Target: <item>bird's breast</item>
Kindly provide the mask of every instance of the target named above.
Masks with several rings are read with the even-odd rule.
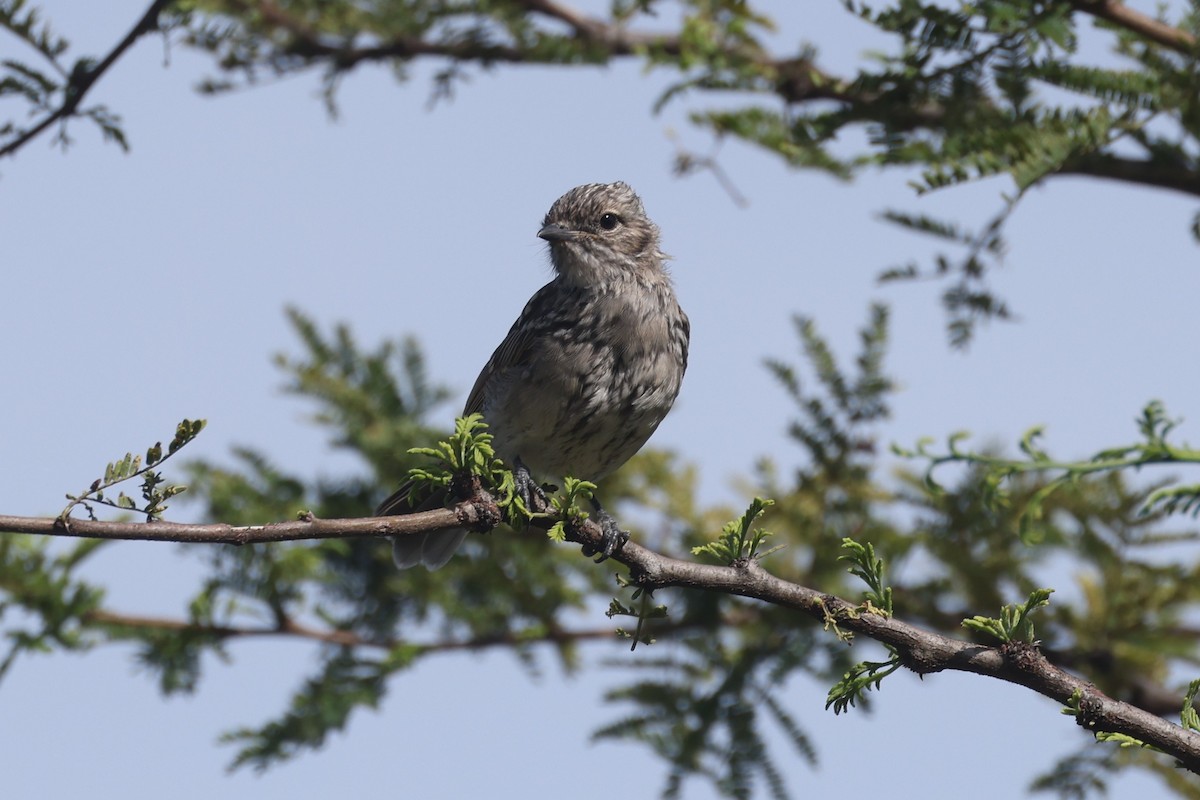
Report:
[[[550,327],[530,343],[526,357],[494,377],[484,400],[484,415],[491,423],[499,455],[509,462],[518,457],[540,478],[555,480],[567,475],[588,479],[601,479],[629,459],[647,440],[671,408],[679,390],[686,361],[686,330],[681,340],[678,330],[680,311],[669,291],[665,296],[639,297],[601,296],[579,305],[573,317]]]

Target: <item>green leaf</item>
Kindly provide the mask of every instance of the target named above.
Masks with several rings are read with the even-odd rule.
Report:
[[[1003,642],[1016,642],[1037,643],[1032,618],[1033,613],[1038,609],[1049,605],[1049,598],[1054,589],[1037,589],[1030,593],[1026,603],[1005,605],[999,618],[990,618],[982,616],[976,616],[962,621],[962,627],[991,636]]]
[[[779,548],[762,553],[758,552],[766,539],[773,535],[770,531],[752,528],[753,522],[759,518],[775,501],[756,497],[741,517],[726,524],[717,540],[708,544],[695,546],[692,550],[693,555],[707,555],[727,564],[733,564],[739,560],[762,559]]]

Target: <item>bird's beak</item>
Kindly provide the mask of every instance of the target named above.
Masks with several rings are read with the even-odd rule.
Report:
[[[563,241],[570,241],[580,237],[582,233],[564,226],[559,223],[549,223],[542,228],[538,233],[538,237],[550,242]]]

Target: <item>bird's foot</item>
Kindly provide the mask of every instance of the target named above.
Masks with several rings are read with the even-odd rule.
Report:
[[[515,490],[516,494],[530,513],[540,513],[550,506],[550,502],[546,493],[542,486],[537,483],[526,466],[517,458],[513,472]]]
[[[600,555],[594,560],[599,563],[607,559],[623,547],[630,539],[630,533],[620,528],[616,520],[611,514],[600,507],[598,503],[594,503],[595,512],[594,519],[601,529],[603,535],[601,548],[597,549],[585,544],[582,549],[585,556]]]

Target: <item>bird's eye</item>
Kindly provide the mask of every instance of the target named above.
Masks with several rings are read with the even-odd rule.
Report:
[[[619,225],[621,221],[619,215],[612,213],[604,213],[600,219],[600,226],[605,230],[611,231]]]

